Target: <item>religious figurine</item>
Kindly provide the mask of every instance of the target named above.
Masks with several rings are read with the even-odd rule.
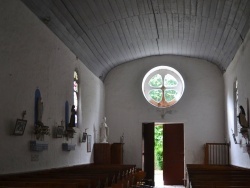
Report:
[[[120,143],[124,143],[124,132],[120,138]]]
[[[248,128],[249,126],[246,118],[246,114],[244,109],[243,106],[239,106],[240,110],[240,112],[238,116],[237,116],[239,120],[239,122],[242,128]]]
[[[244,109],[243,106],[239,106],[240,110],[240,112],[238,116],[237,116],[239,121],[239,125],[240,124],[242,128],[241,127],[240,132],[244,138],[248,140],[249,139],[248,130],[249,127],[248,122],[246,118],[246,114]]]
[[[69,127],[75,127],[75,116],[76,114],[75,105],[72,105],[71,111],[71,115],[70,120]]]
[[[42,121],[43,111],[43,104],[42,99],[40,96],[37,103],[37,124],[43,125]]]
[[[50,130],[48,126],[45,126],[43,122],[42,123],[43,109],[43,102],[41,97],[39,97],[37,103],[37,120],[35,128],[34,133],[35,134],[37,139],[40,140],[38,139],[43,139],[43,136],[46,135],[50,135]]]
[[[109,135],[109,129],[106,123],[106,117],[104,117],[103,120],[103,122],[100,129],[100,142],[103,143],[108,143],[107,140],[107,139]]]

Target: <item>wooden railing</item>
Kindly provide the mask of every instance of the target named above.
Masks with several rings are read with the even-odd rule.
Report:
[[[229,144],[225,143],[206,143],[205,146],[205,155],[204,164],[219,165],[229,165]]]

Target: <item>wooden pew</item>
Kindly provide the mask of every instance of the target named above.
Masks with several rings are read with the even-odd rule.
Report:
[[[82,165],[76,166],[57,169],[43,170],[42,171],[25,173],[8,175],[0,175],[0,186],[11,187],[9,186],[29,187],[29,184],[31,184],[31,188],[35,182],[36,183],[42,186],[49,187],[51,183],[54,188],[59,183],[61,187],[69,187],[73,186],[85,188],[101,188],[109,186],[118,182],[119,181],[126,181],[128,182],[127,178],[134,172],[135,165],[95,165],[89,164],[91,165]],[[72,181],[74,183],[72,186]]]
[[[218,188],[216,187],[221,188],[227,187],[229,188],[250,187],[250,181],[249,183],[250,175],[250,169],[246,169],[233,166],[229,165],[207,165],[191,164],[187,164],[188,177],[189,181],[189,185],[193,188]]]
[[[13,181],[0,181],[0,186],[7,187],[25,187],[42,188],[78,188],[78,187],[77,183],[67,183],[51,182],[29,182]]]
[[[73,178],[75,179],[70,178],[66,178],[60,177],[56,178],[50,177],[40,177],[32,176],[28,176],[26,177],[16,177],[2,178],[0,181],[1,182],[15,181],[16,182],[35,182],[33,183],[39,182],[56,183],[66,183],[64,184],[72,183],[72,182],[78,185],[78,188],[90,188],[91,186],[91,180],[87,179],[79,179]],[[92,187],[94,187],[93,185]]]
[[[120,181],[119,179],[116,183],[112,183],[111,186],[107,187],[104,188],[124,188],[139,187],[140,184],[145,177],[146,173],[143,171],[137,171],[134,173],[128,174],[125,178],[125,175]]]

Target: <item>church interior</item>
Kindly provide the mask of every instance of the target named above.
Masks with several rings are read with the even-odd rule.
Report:
[[[149,123],[161,123],[165,125],[182,124],[182,138],[175,134],[169,134],[173,139],[169,145],[173,146],[181,141],[183,166],[183,184],[192,187],[199,187],[186,182],[188,178],[188,168],[195,169],[190,164],[197,165],[211,162],[204,149],[207,143],[218,143],[225,144],[227,148],[227,165],[242,169],[249,180],[250,176],[250,146],[249,107],[250,86],[249,81],[250,61],[250,1],[244,0],[81,0],[58,0],[0,0],[0,60],[1,104],[0,149],[0,187],[8,186],[1,176],[52,170],[65,169],[75,167],[74,172],[83,165],[87,166],[103,160],[126,167],[126,173],[131,173],[138,169],[138,173],[145,171],[144,151],[148,137],[144,135],[144,126]],[[165,98],[162,103],[156,98],[147,99],[151,92],[145,92],[143,81],[148,72],[156,67],[170,67],[169,71],[176,70],[181,77],[177,84],[183,82],[182,92],[169,93],[170,99]],[[46,187],[67,187],[65,183],[58,184],[54,182],[49,185],[39,185]],[[164,76],[164,84],[154,91],[163,92],[168,91]],[[173,101],[171,96],[179,96],[175,104],[167,101]],[[231,183],[240,186],[243,179]],[[20,182],[17,187],[30,186]],[[82,183],[67,186],[79,187]],[[250,188],[249,183],[241,186]],[[220,187],[210,184],[206,187]],[[211,152],[216,156],[217,150]],[[106,153],[107,148],[109,153],[107,158]],[[231,187],[228,183],[225,187]]]

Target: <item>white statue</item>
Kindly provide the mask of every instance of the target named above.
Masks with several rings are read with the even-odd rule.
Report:
[[[100,129],[100,142],[103,143],[108,143],[107,140],[107,139],[109,135],[109,129],[106,123],[106,117],[104,117],[103,120],[103,122]]]

